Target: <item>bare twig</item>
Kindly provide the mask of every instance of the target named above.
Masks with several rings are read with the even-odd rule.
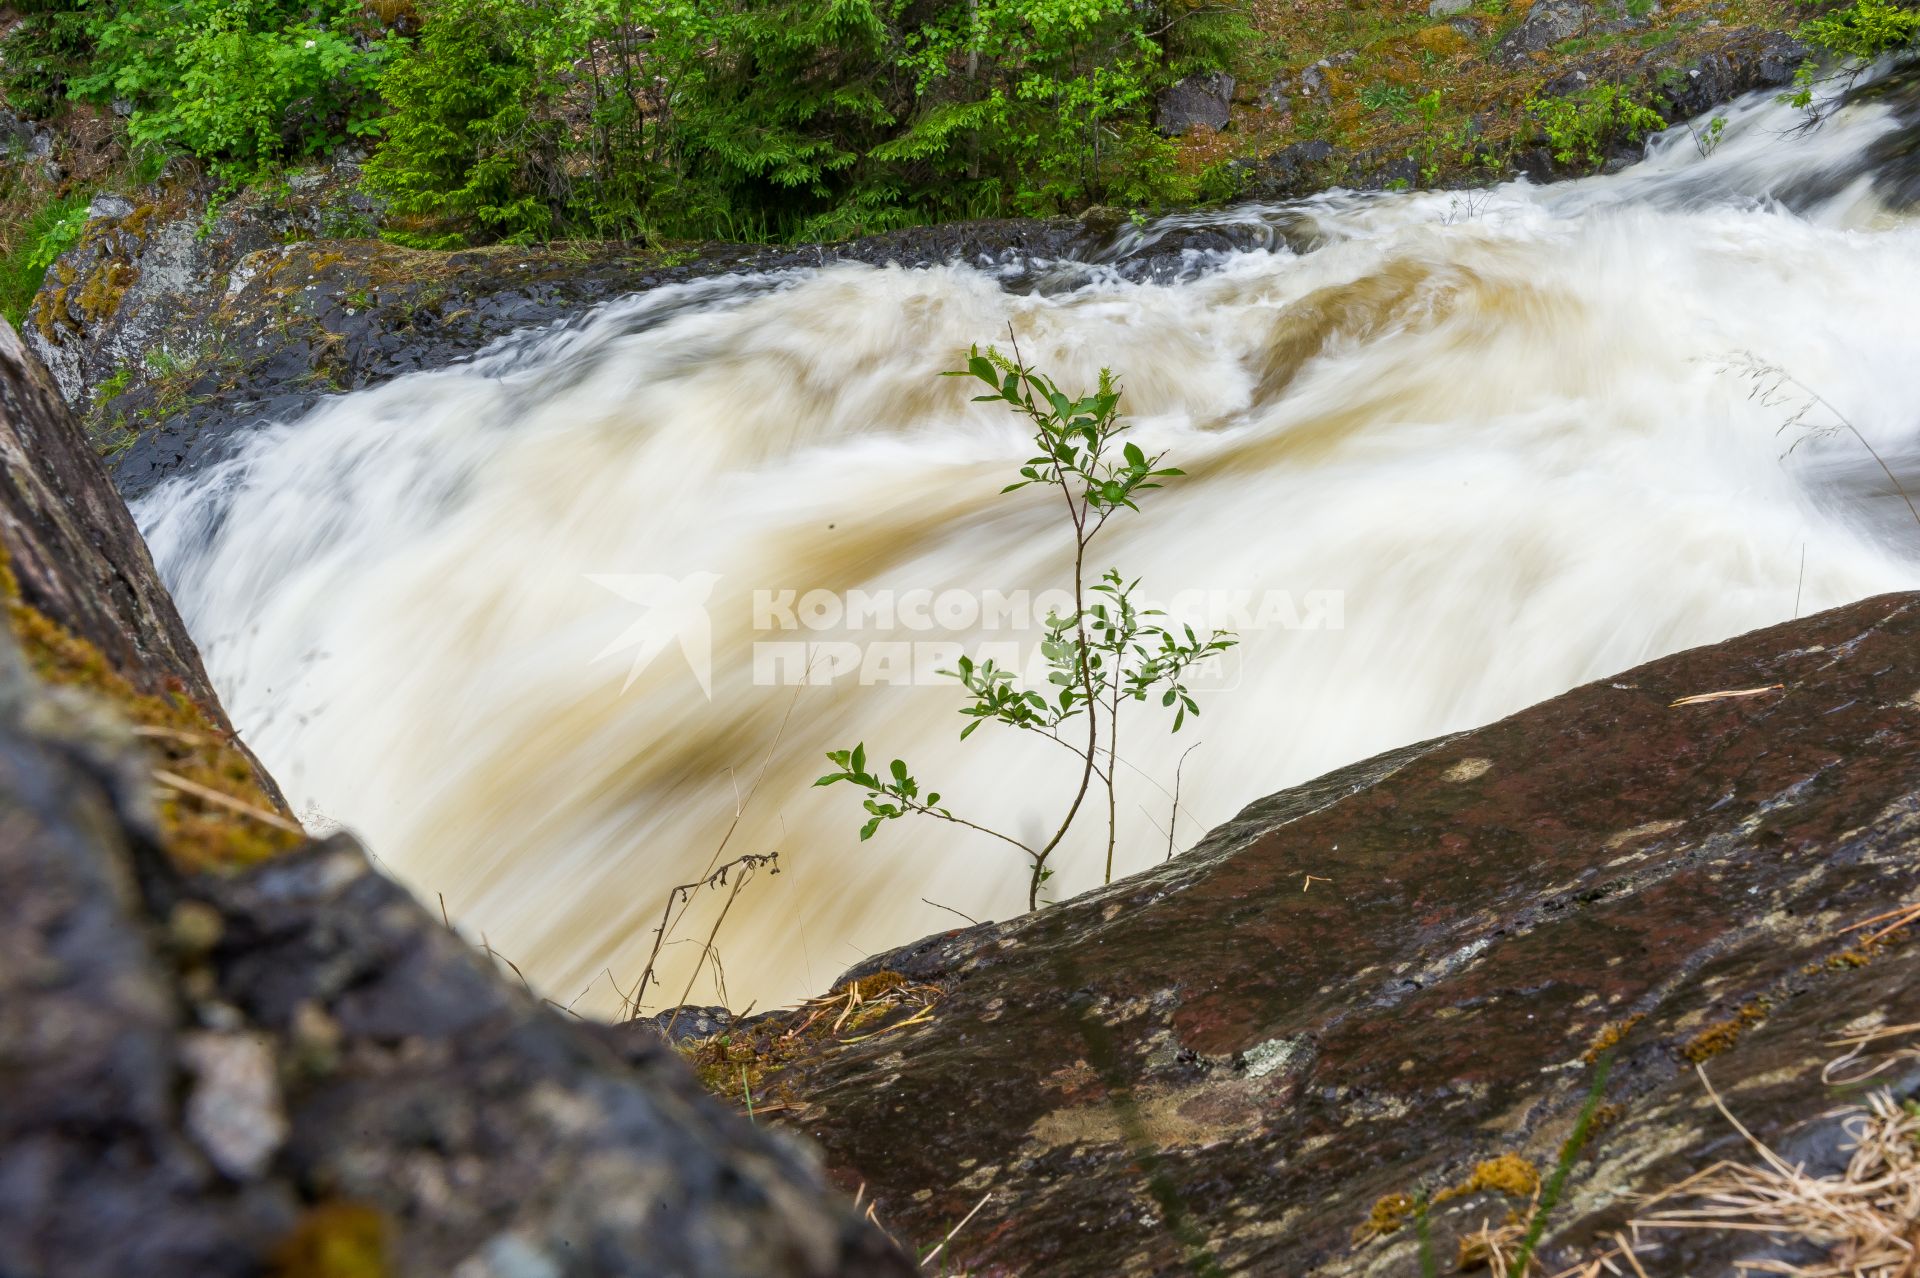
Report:
[[[921,897],[922,902],[939,909],[946,911],[966,920],[970,924],[978,926],[979,921],[961,911],[949,906]]]
[[[1167,829],[1167,853],[1166,860],[1171,860],[1175,853],[1175,832],[1180,806],[1179,799],[1184,765],[1188,756],[1205,742],[1196,742],[1182,754],[1176,768],[1176,776],[1169,822]]]

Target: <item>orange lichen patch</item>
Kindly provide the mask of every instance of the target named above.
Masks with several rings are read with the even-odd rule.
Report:
[[[127,239],[118,226],[90,227],[81,241],[80,248],[91,252],[95,263],[82,275],[63,262],[48,275],[38,313],[38,325],[43,336],[50,341],[58,341],[57,327],[66,324],[96,325],[114,316],[127,293],[139,280],[142,272],[133,262]]]
[[[1481,1192],[1498,1192],[1513,1198],[1528,1199],[1537,1193],[1541,1185],[1540,1173],[1532,1162],[1515,1154],[1508,1153],[1478,1163],[1468,1178],[1435,1194],[1433,1200],[1435,1204]]]
[[[1507,1153],[1476,1163],[1471,1173],[1464,1179],[1435,1193],[1429,1202],[1434,1205],[1479,1193],[1494,1192],[1519,1200],[1534,1201],[1541,1190],[1542,1180],[1537,1168],[1531,1161],[1516,1154]],[[1354,1230],[1351,1240],[1357,1246],[1398,1231],[1421,1208],[1418,1200],[1410,1194],[1397,1193],[1384,1196],[1375,1202],[1367,1219]]]
[[[1637,1013],[1618,1021],[1604,1025],[1583,1054],[1583,1061],[1591,1066],[1604,1054],[1617,1046],[1642,1018],[1643,1014]]]
[[[883,970],[838,987],[829,994],[829,998],[844,996],[853,998],[856,1002],[872,999],[889,991],[902,988],[911,984],[908,978],[899,972],[891,970]]]
[[[276,1278],[387,1278],[393,1271],[390,1255],[390,1227],[385,1215],[373,1207],[347,1203],[329,1203],[313,1207],[304,1214],[274,1252],[270,1272]]]
[[[1733,1017],[1710,1026],[1689,1040],[1682,1049],[1683,1056],[1692,1063],[1700,1064],[1731,1049],[1745,1032],[1765,1020],[1769,1009],[1764,1001],[1755,1001],[1742,1006]]]
[[[238,869],[269,859],[305,842],[305,833],[282,813],[261,786],[251,760],[184,690],[177,685],[160,694],[144,693],[134,687],[96,648],[26,603],[0,547],[0,595],[4,596],[11,628],[33,673],[48,684],[78,688],[103,699],[124,715],[152,751],[162,845],[175,865],[187,873]]]
[[[1353,1242],[1357,1245],[1394,1233],[1401,1229],[1414,1214],[1417,1204],[1413,1196],[1403,1193],[1394,1193],[1379,1198],[1374,1204],[1366,1221],[1356,1228],[1353,1235]]]

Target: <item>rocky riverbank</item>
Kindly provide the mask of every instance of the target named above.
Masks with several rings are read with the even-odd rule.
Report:
[[[755,1277],[908,1274],[915,1267],[830,1187],[861,1195],[892,1234],[975,1275],[1417,1273],[1421,1242],[1470,1266],[1515,1241],[1559,1170],[1567,1176],[1544,1237],[1550,1272],[1632,1246],[1645,1273],[1727,1274],[1740,1261],[1818,1259],[1823,1243],[1730,1230],[1624,1231],[1639,1199],[1721,1160],[1757,1157],[1708,1091],[1757,1138],[1818,1175],[1839,1175],[1850,1147],[1827,1067],[1846,1051],[1896,1101],[1919,1094],[1920,955],[1905,928],[1877,936],[1857,926],[1920,899],[1920,595],[1885,596],[1605,678],[1491,726],[1402,749],[1263,800],[1166,866],[1019,920],[947,933],[871,960],[810,1004],[741,1023],[698,1012],[678,1018],[676,1054],[653,1022],[592,1025],[548,1007],[385,877],[349,839],[306,840],[232,737],[138,539],[42,373],[0,327],[0,435],[12,634],[0,637],[0,909],[6,916],[0,1055],[12,1064],[0,1124],[0,1265],[19,1274],[548,1275],[667,1272]]]
[[[1852,1036],[1905,1025],[1870,1055],[1895,1098],[1920,1095],[1920,949],[1910,936],[1849,929],[1920,898],[1920,595],[1878,598],[1609,677],[1486,728],[1402,749],[1259,802],[1167,866],[1025,918],[941,935],[862,964],[816,1004],[709,1033],[686,1048],[714,1088],[820,1143],[840,1185],[865,1185],[891,1229],[925,1245],[969,1219],[952,1251],[966,1273],[1097,1277],[1119,1274],[1409,1275],[1421,1272],[1414,1206],[1426,1200],[1436,1254],[1471,1257],[1484,1225],[1527,1220],[1579,1120],[1591,1127],[1545,1235],[1549,1274],[1613,1248],[1645,1195],[1755,1149],[1711,1104],[1710,1086],[1754,1135],[1819,1176],[1845,1167],[1849,1139],[1826,1068]],[[1819,1244],[1730,1230],[1642,1231],[1636,1260],[1646,1274],[1731,1274],[1739,1261],[1817,1259]]]
[[[134,528],[47,380],[0,321],[0,520],[11,626],[0,638],[0,1051],[7,1079],[0,1108],[0,1270],[21,1276],[212,1275],[336,1278],[460,1274],[466,1278],[659,1273],[748,1276],[908,1275],[915,1268],[822,1181],[808,1152],[725,1111],[659,1041],[621,1039],[541,1003],[380,874],[351,840],[307,841],[264,779],[248,769]]]

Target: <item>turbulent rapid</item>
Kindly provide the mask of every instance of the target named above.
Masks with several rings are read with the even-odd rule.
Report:
[[[1867,156],[1899,127],[1888,107],[1862,103],[1807,131],[1787,109],[1758,98],[1736,107],[1716,150],[1677,128],[1628,171],[1554,187],[1351,195],[1170,219],[1128,232],[1097,262],[899,269],[845,265],[657,290],[447,370],[408,377],[256,432],[233,458],[156,490],[136,511],[233,717],[312,827],[350,827],[388,868],[562,1003],[609,1012],[644,966],[668,892],[738,854],[779,851],[781,874],[748,884],[715,937],[725,987],[706,969],[688,997],[764,1006],[817,991],[861,956],[973,918],[1006,918],[1025,906],[1020,854],[964,828],[899,821],[863,844],[857,794],[812,787],[828,751],[862,741],[878,759],[905,758],[957,814],[1022,838],[1043,837],[1073,794],[1078,761],[1048,743],[989,728],[962,743],[958,692],[911,669],[990,642],[1031,643],[1013,601],[1069,583],[1073,542],[1054,499],[1002,489],[1032,450],[1015,419],[935,374],[1011,333],[1028,359],[1073,388],[1115,369],[1138,442],[1188,472],[1101,535],[1092,567],[1120,566],[1155,601],[1240,630],[1241,646],[1201,693],[1201,718],[1173,736],[1158,705],[1132,709],[1121,745],[1118,871],[1152,866],[1255,798],[1384,749],[1486,721],[1656,656],[1878,592],[1920,586],[1920,532],[1864,441],[1909,482],[1920,444],[1911,373],[1920,334],[1920,222],[1882,203]],[[1186,256],[1177,271],[1130,271],[1127,263],[1199,225],[1265,227],[1267,248]],[[705,893],[668,950],[664,1002],[679,999],[727,890]],[[1063,897],[1101,882],[1105,813],[1081,825],[1050,888]]]

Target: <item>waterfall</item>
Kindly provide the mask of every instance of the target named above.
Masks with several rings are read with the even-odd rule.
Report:
[[[1174,736],[1158,704],[1130,708],[1121,747],[1118,870],[1151,867],[1254,799],[1384,749],[1481,723],[1663,654],[1920,581],[1920,530],[1851,426],[1909,482],[1920,444],[1910,371],[1920,336],[1920,233],[1877,194],[1870,155],[1901,127],[1889,105],[1861,102],[1811,130],[1760,96],[1733,107],[1717,148],[1675,128],[1625,172],[1544,188],[1519,182],[1483,192],[1347,193],[1170,218],[1127,231],[1092,262],[898,269],[848,265],[709,281],[628,299],[459,365],[343,397],[253,434],[233,458],[160,487],[136,511],[234,719],[313,828],[350,827],[394,873],[564,1005],[610,1013],[644,966],[670,889],[739,854],[779,851],[781,873],[697,895],[647,1002],[677,1001],[720,909],[721,987],[704,966],[689,999],[765,1007],[817,991],[864,954],[1024,907],[1026,870],[1014,848],[935,820],[897,821],[862,843],[857,793],[812,787],[830,750],[862,742],[879,762],[903,757],[958,815],[1021,838],[1043,837],[1073,795],[1079,761],[1048,742],[989,726],[963,743],[960,693],[932,670],[985,644],[1029,654],[1048,595],[1070,582],[1073,543],[1055,494],[1001,491],[1032,450],[1018,420],[939,372],[1006,337],[1071,390],[1113,368],[1138,442],[1187,472],[1103,531],[1091,567],[1117,566],[1174,616],[1238,629],[1241,647],[1202,680],[1200,717]],[[1265,248],[1186,254],[1177,270],[1129,270],[1155,246],[1209,224],[1257,228]],[[1077,825],[1049,889],[1064,897],[1100,883],[1105,811]]]

